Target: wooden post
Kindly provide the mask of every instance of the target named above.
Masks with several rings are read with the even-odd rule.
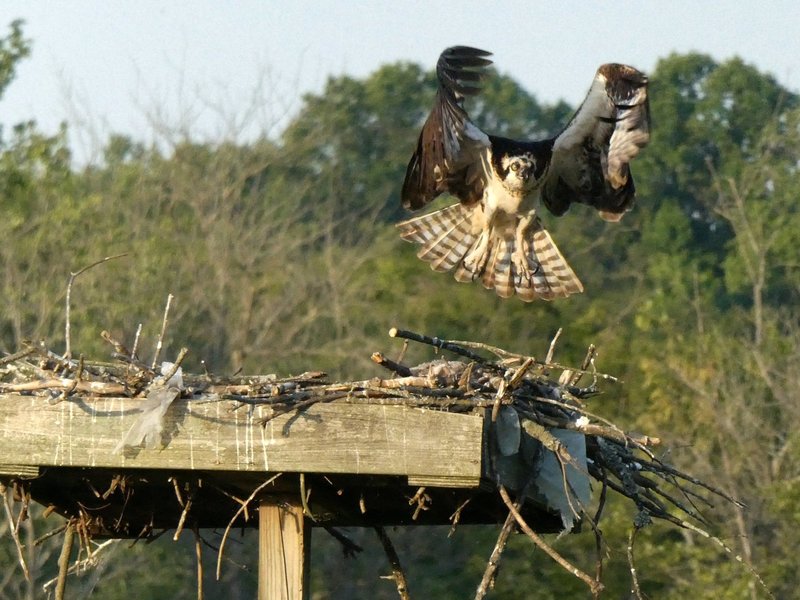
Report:
[[[272,498],[261,500],[259,507],[259,555],[258,600],[308,600],[310,596],[309,574],[310,528],[308,520],[304,518],[302,506]]]

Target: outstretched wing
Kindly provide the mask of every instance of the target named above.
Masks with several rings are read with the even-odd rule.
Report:
[[[542,199],[550,211],[556,215],[562,215],[573,201],[595,206],[602,218],[611,221],[619,221],[624,213],[631,208],[635,199],[635,188],[628,164],[649,141],[650,119],[646,76],[632,67],[618,64],[605,64],[598,69],[593,83],[585,100],[565,129],[553,139],[552,162],[542,189]]]
[[[441,55],[437,64],[438,89],[433,109],[427,119],[420,134],[416,150],[409,162],[402,190],[402,203],[405,208],[419,209],[444,192],[449,192],[467,205],[481,199],[485,183],[481,157],[490,143],[487,135],[471,123],[463,105],[464,97],[479,93],[481,81],[485,73],[484,68],[492,63],[489,52],[465,46],[457,46],[446,49]]]

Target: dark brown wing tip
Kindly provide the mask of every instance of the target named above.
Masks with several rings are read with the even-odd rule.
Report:
[[[478,92],[478,85],[483,75],[482,69],[492,64],[491,60],[485,57],[491,56],[491,52],[467,46],[454,46],[444,50],[441,54],[437,63],[437,76],[441,84],[462,94],[469,94]]]
[[[473,47],[460,45],[457,45],[446,48],[441,55],[443,57],[485,57],[492,56],[491,52]]]
[[[629,65],[618,63],[608,63],[601,65],[598,69],[598,73],[608,80],[624,80],[636,85],[646,85],[648,82],[648,78],[644,73]]]

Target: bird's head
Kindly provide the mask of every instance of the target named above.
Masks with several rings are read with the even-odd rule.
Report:
[[[526,192],[535,187],[537,182],[536,173],[536,158],[530,153],[525,153],[520,155],[508,156],[503,157],[501,163],[504,176],[504,185],[511,191],[521,191]]]

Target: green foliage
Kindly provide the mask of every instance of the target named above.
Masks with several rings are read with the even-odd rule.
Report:
[[[19,20],[14,20],[9,27],[10,31],[7,37],[0,39],[0,97],[1,99],[6,89],[16,75],[16,69],[19,62],[30,54],[31,46],[31,41],[23,37],[23,21]]]
[[[72,293],[72,346],[79,353],[102,358],[108,351],[98,334],[101,328],[130,343],[139,322],[145,326],[139,354],[149,361],[168,293],[176,295],[163,356],[170,359],[183,344],[190,348],[189,368],[267,373],[324,369],[334,376],[361,378],[377,373],[368,358],[373,350],[392,351],[385,330],[394,325],[444,337],[474,339],[542,357],[559,326],[565,329],[556,350],[559,362],[580,362],[589,342],[599,346],[598,369],[622,377],[625,385],[606,387],[590,409],[666,440],[665,458],[744,499],[751,508],[740,513],[728,506],[707,509],[716,534],[762,573],[780,598],[795,594],[794,550],[797,546],[800,412],[794,397],[800,388],[798,212],[800,120],[797,97],[740,59],[719,63],[704,55],[667,56],[650,76],[654,140],[632,166],[640,195],[637,207],[618,226],[604,223],[586,207],[575,206],[564,219],[542,218],[585,284],[587,294],[559,303],[526,305],[432,272],[396,234],[392,224],[405,216],[397,200],[406,165],[434,95],[433,74],[410,64],[386,65],[365,79],[331,77],[322,93],[309,95],[279,141],[197,143],[185,136],[160,149],[117,134],[108,139],[101,163],[74,170],[64,130],[48,137],[32,123],[17,124],[0,144],[1,264],[0,350],[11,353],[27,339],[45,338],[53,348],[63,343],[65,290],[70,274],[106,256],[128,253],[79,275]],[[643,591],[650,597],[738,598],[751,593],[752,580],[743,567],[706,539],[659,524],[640,531],[635,552]],[[442,529],[391,532],[408,567],[414,597],[463,598],[473,594],[498,530],[462,527],[451,541]],[[115,578],[81,581],[82,591],[104,597],[194,597],[190,543],[176,558],[168,541],[155,546],[114,549]],[[545,107],[507,76],[494,74],[469,109],[479,124],[500,135],[537,137],[557,133],[572,112],[564,103]],[[344,566],[334,542],[315,532],[314,598],[396,597],[392,584],[376,579],[388,569],[369,531],[352,534],[371,551]],[[584,587],[517,535],[507,549],[494,596],[505,598],[580,597]],[[609,597],[626,597],[631,587],[625,547],[635,508],[610,500],[602,525],[607,541],[605,576]],[[30,47],[18,22],[0,43],[0,94]],[[594,569],[594,536],[587,531],[555,542],[559,550],[589,573]],[[252,577],[231,571],[228,597],[252,597]],[[425,349],[411,348],[408,362],[430,359]],[[13,553],[2,548],[2,565],[14,564]],[[52,555],[42,558],[42,572],[52,573]],[[221,598],[226,591],[209,584],[207,595]],[[245,536],[242,553],[253,552],[253,536]]]

